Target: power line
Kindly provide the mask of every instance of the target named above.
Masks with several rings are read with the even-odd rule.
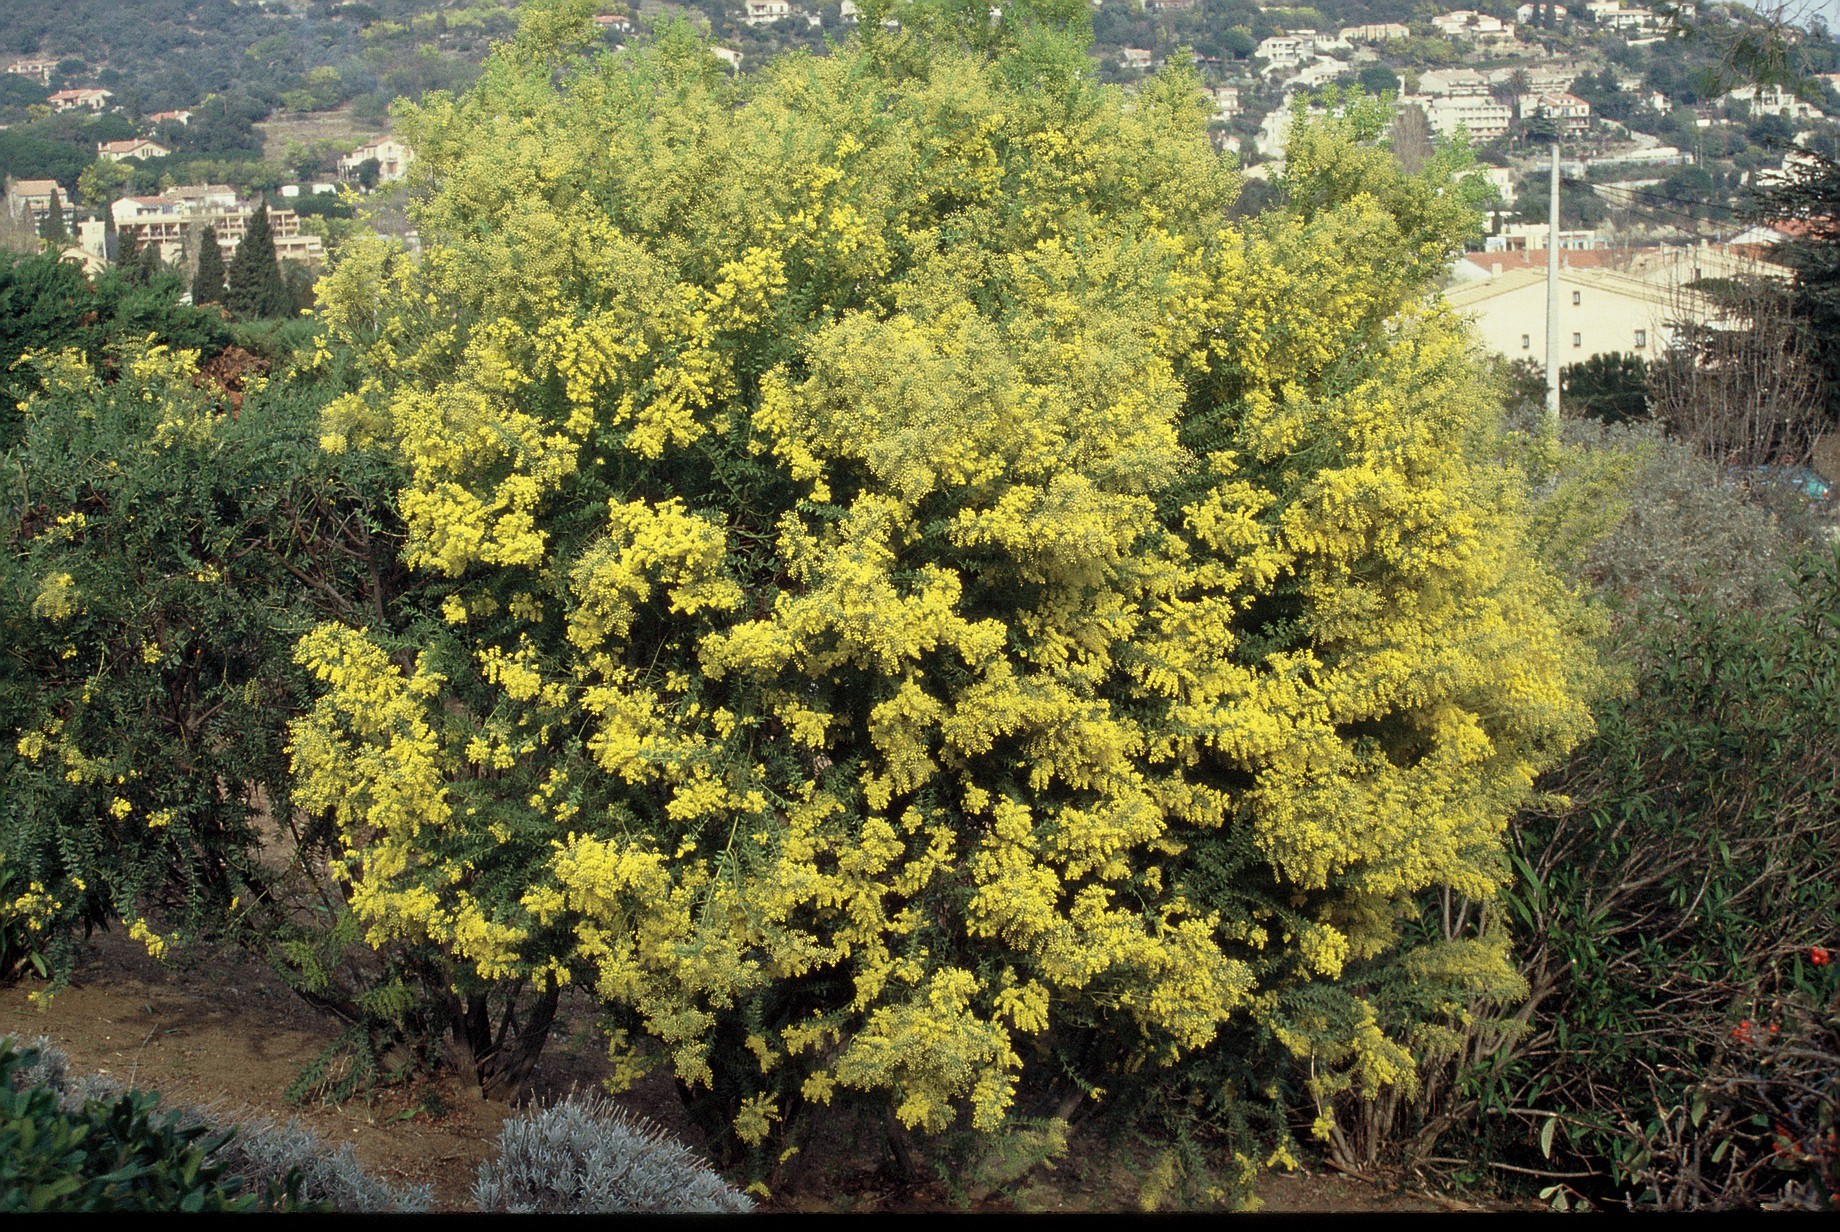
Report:
[[[1625,193],[1641,199],[1610,203],[1627,208],[1638,205],[1652,213],[1663,215],[1675,220],[1676,229],[1686,232],[1696,239],[1719,239],[1718,232],[1703,230],[1701,224],[1716,224],[1717,220],[1701,218],[1671,198],[1616,184],[1595,184],[1573,177],[1567,182],[1576,185]],[[1728,222],[1738,221],[1731,207],[1709,204],[1709,208],[1721,210],[1730,215]],[[1680,226],[1680,220],[1690,225]]]
[[[1597,183],[1574,178],[1569,182],[1586,186],[1597,192],[1623,193],[1653,205],[1659,210],[1687,213],[1677,199],[1638,187],[1615,182]],[[1734,207],[1709,201],[1706,208],[1723,212],[1735,218],[1736,212]]]

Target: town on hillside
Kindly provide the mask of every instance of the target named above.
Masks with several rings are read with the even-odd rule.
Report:
[[[1554,241],[1562,251],[1562,353],[1567,363],[1609,353],[1657,354],[1673,341],[1671,321],[1718,315],[1690,285],[1711,270],[1787,275],[1768,255],[1789,225],[1747,215],[1749,193],[1795,172],[1798,160],[1840,153],[1840,46],[1819,20],[1795,35],[1795,84],[1721,80],[1720,58],[1755,18],[1737,5],[1586,0],[1582,4],[1496,2],[1451,11],[1430,0],[1329,0],[1284,6],[1242,0],[1090,0],[1095,74],[1127,89],[1177,56],[1193,60],[1217,147],[1238,160],[1248,178],[1240,209],[1252,213],[1281,189],[1286,133],[1295,115],[1340,107],[1353,91],[1391,99],[1393,151],[1410,168],[1448,149],[1467,148],[1487,226],[1450,272],[1450,301],[1477,316],[1481,338],[1508,360],[1545,356],[1544,251]],[[181,6],[201,20],[182,30],[169,21],[130,22],[116,0],[78,0],[56,22],[16,5],[0,16],[0,240],[17,249],[51,241],[93,271],[131,251],[189,274],[207,226],[228,260],[258,206],[266,203],[278,258],[311,273],[350,235],[380,230],[416,245],[401,199],[414,152],[390,135],[389,101],[467,85],[492,41],[512,29],[514,0],[201,0]],[[611,53],[670,21],[689,20],[703,31],[726,72],[755,73],[778,56],[843,39],[862,17],[853,0],[710,0],[696,5],[643,0],[599,4],[598,33]],[[1563,174],[1557,240],[1549,234],[1547,176],[1556,141]]]

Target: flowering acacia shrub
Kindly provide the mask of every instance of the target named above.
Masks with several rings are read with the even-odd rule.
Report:
[[[801,1100],[828,1101],[839,1088],[888,1093],[906,1125],[997,1127],[1011,1107],[1026,1046],[1077,1020],[1122,1041],[1120,1063],[1167,1062],[1248,1021],[1366,1088],[1409,1079],[1413,1059],[1355,999],[1325,1015],[1288,999],[1392,948],[1401,908],[1428,886],[1486,896],[1503,877],[1502,826],[1538,771],[1588,729],[1568,596],[1523,548],[1519,490],[1478,451],[1493,412],[1459,324],[1423,296],[1470,219],[1448,180],[1405,178],[1373,144],[1375,115],[1305,126],[1292,148],[1289,208],[1244,230],[1224,222],[1238,179],[1211,150],[1193,76],[1168,70],[1130,97],[1092,83],[1080,40],[1027,22],[982,54],[875,30],[823,60],[794,57],[736,83],[684,32],[624,58],[586,55],[583,6],[536,2],[470,94],[431,100],[401,120],[418,153],[420,264],[379,245],[355,250],[321,286],[331,344],[357,354],[366,382],[326,411],[327,448],[387,450],[402,462],[411,563],[449,579],[445,630],[410,645],[348,622],[320,625],[297,650],[325,692],[291,737],[299,800],[337,818],[357,912],[374,940],[435,941],[473,980],[588,983],[614,1016],[623,1074],[663,1061],[689,1084],[729,1083],[734,1132],[757,1143]],[[1498,977],[1509,969],[1494,941],[1464,960]]]

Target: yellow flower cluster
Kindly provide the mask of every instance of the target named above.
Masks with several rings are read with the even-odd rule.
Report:
[[[685,1081],[712,1082],[718,1024],[786,995],[746,1036],[760,1087],[735,1122],[744,1141],[765,1141],[790,1090],[822,1102],[837,1086],[889,1090],[905,1123],[942,1129],[962,1107],[985,1129],[1006,1117],[1023,1051],[1069,1005],[1107,1018],[1160,1061],[1206,1045],[1234,1015],[1253,1015],[1364,1085],[1409,1082],[1412,1056],[1358,1013],[1331,1049],[1284,1025],[1281,993],[1392,947],[1400,904],[1430,885],[1487,895],[1501,875],[1500,830],[1540,766],[1584,732],[1583,659],[1563,618],[1568,596],[1528,556],[1513,486],[1474,449],[1488,406],[1458,322],[1422,304],[1415,269],[1455,235],[1435,188],[1376,165],[1347,137],[1314,135],[1300,170],[1331,185],[1246,231],[1220,226],[1236,177],[1210,150],[1191,81],[1168,73],[1133,100],[1078,82],[1074,107],[945,51],[911,74],[859,46],[822,60],[788,58],[738,102],[704,71],[702,48],[675,37],[618,65],[578,63],[556,87],[533,24],[469,95],[434,100],[402,121],[437,180],[422,209],[423,261],[361,247],[320,286],[331,339],[360,357],[361,387],[326,412],[327,446],[388,448],[403,465],[411,561],[453,579],[443,664],[476,664],[464,688],[358,629],[322,625],[298,651],[324,692],[292,737],[300,801],[337,819],[370,936],[431,940],[485,979],[570,975],[634,1015]],[[638,1064],[624,1035],[612,1051],[629,1077]]]

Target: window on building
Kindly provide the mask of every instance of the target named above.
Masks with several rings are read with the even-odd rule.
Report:
[[[1572,304],[1576,306],[1581,304],[1581,292],[1575,289],[1572,293]]]
[[[1524,351],[1531,348],[1531,339],[1529,334],[1523,334],[1521,337],[1521,346]]]
[[[1647,335],[1645,330],[1636,330],[1634,336],[1634,348],[1643,350],[1646,346]]]
[[[1574,332],[1572,336],[1572,344],[1574,348],[1581,348],[1582,344],[1582,337],[1580,333]]]

